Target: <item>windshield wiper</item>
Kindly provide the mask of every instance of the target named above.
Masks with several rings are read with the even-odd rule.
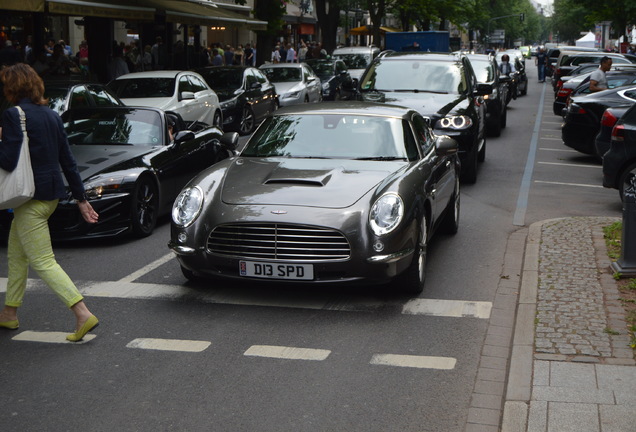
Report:
[[[353,160],[364,160],[383,161],[406,160],[408,159],[406,157],[388,156],[376,156],[374,157],[368,157],[356,158]]]
[[[418,93],[422,92],[425,93],[444,94],[449,94],[449,92],[443,91],[426,90],[420,89],[397,89],[392,91],[397,92],[401,92]]]

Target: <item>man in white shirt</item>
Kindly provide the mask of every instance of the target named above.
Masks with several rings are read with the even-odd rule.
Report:
[[[612,66],[612,60],[609,56],[604,56],[601,60],[599,68],[594,71],[590,76],[590,87],[589,85],[590,92],[596,92],[608,89],[608,84],[606,74],[606,72],[610,70]]]
[[[296,60],[296,54],[294,49],[292,45],[288,43],[287,48],[287,53],[286,62],[290,63],[294,63]]]

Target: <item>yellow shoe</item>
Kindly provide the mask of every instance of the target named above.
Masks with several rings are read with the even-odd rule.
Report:
[[[66,338],[68,341],[75,342],[82,340],[85,335],[96,327],[98,326],[99,322],[97,318],[93,314],[88,320],[84,323],[78,331],[74,333],[67,336]]]
[[[19,328],[19,322],[16,318],[16,320],[4,321],[0,321],[0,328],[4,328],[14,330]]]

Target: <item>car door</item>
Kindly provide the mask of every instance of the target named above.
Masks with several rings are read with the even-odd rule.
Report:
[[[250,105],[256,118],[261,118],[264,114],[266,108],[263,100],[264,96],[262,91],[262,87],[252,69],[245,69],[244,78],[245,93],[246,103]]]
[[[308,91],[309,99],[310,102],[318,102],[321,98],[321,83],[320,79],[316,76],[310,68],[303,64],[301,65],[303,77],[303,81]]]
[[[196,107],[203,122],[209,125],[212,125],[214,121],[214,113],[217,106],[218,108],[218,98],[216,94],[205,82],[197,76],[189,74],[188,78],[191,88],[195,95]]]
[[[268,115],[275,110],[276,106],[276,91],[274,86],[267,78],[264,73],[258,69],[252,69],[253,74],[255,75],[258,81],[261,85],[262,101],[264,116]]]

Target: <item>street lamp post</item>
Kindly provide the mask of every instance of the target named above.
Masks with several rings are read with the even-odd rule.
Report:
[[[492,21],[498,20],[511,17],[519,17],[522,22],[524,21],[525,17],[525,13],[518,13],[516,14],[511,14],[509,15],[496,17],[489,19],[487,26],[487,32],[486,36],[489,43],[490,41],[490,26]]]

